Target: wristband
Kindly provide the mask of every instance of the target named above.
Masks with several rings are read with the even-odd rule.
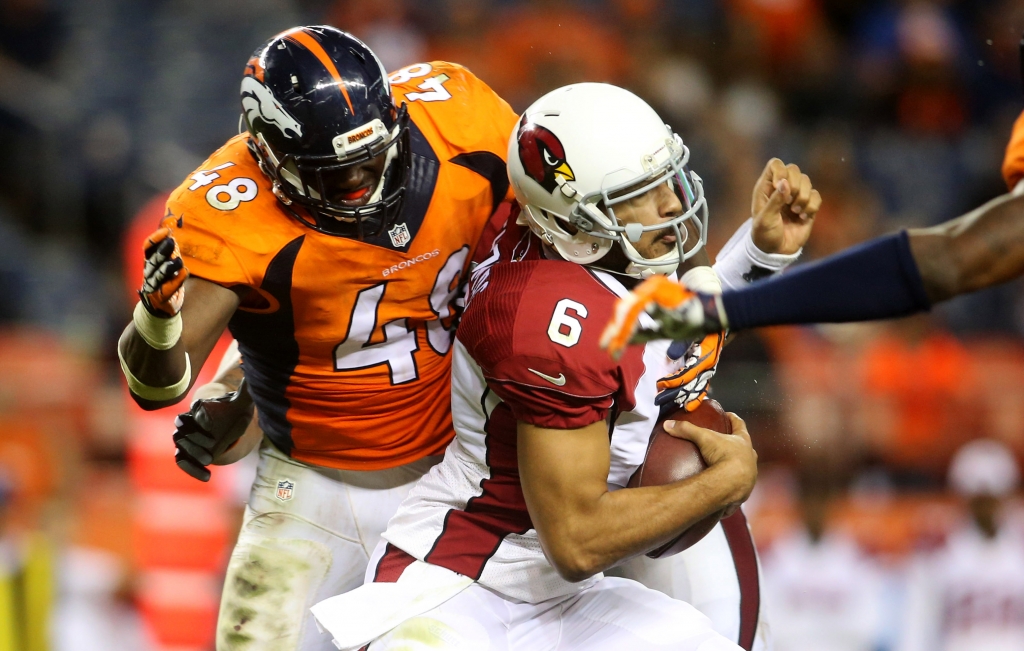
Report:
[[[685,272],[679,280],[689,290],[709,294],[721,294],[723,290],[722,285],[714,269],[708,266],[697,266]]]
[[[121,367],[131,391],[141,398],[152,401],[162,401],[176,399],[183,395],[187,390],[191,380],[191,370],[189,354],[185,354],[186,367],[182,379],[173,385],[166,387],[154,387],[144,384],[134,376],[128,367],[118,345],[118,355]]]
[[[730,290],[741,289],[751,283],[782,271],[798,259],[802,252],[802,248],[794,254],[772,254],[761,251],[754,242],[752,236],[752,219],[748,219],[734,234],[718,254],[714,268],[724,288]]]
[[[136,331],[151,348],[158,350],[169,350],[179,341],[182,330],[182,319],[179,312],[170,318],[163,318],[155,316],[147,310],[140,300],[136,305],[133,315],[133,321]]]

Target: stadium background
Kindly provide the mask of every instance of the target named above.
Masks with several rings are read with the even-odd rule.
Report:
[[[0,4],[0,464],[0,651],[210,650],[221,576],[245,496],[245,467],[219,470],[209,486],[187,478],[172,465],[171,414],[146,415],[130,404],[114,355],[115,339],[128,321],[140,272],[138,241],[157,222],[163,196],[238,129],[238,82],[248,53],[272,34],[299,23],[332,23],[366,40],[391,70],[419,60],[446,59],[467,65],[519,111],[548,89],[575,81],[602,80],[626,86],[650,101],[684,137],[710,197],[713,251],[749,213],[750,187],[768,156],[799,163],[826,199],[804,260],[815,259],[885,231],[942,222],[1004,191],[998,170],[1011,122],[1024,105],[1016,46],[1024,26],[1024,4],[1017,0],[569,0],[554,2],[513,0],[3,0]],[[881,324],[812,328],[779,328],[746,335],[727,348],[714,385],[717,399],[747,419],[762,461],[762,480],[747,510],[763,550],[800,523],[800,493],[828,496],[827,527],[853,535],[883,575],[887,619],[879,629],[877,648],[890,648],[897,633],[907,562],[963,520],[963,506],[944,489],[946,466],[957,446],[978,435],[997,437],[1024,455],[1024,285],[1015,283],[951,302],[925,316]]]

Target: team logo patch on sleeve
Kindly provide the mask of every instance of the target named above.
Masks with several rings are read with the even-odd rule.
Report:
[[[393,246],[398,247],[402,247],[409,243],[411,239],[411,235],[405,223],[400,223],[388,231],[388,235]]]
[[[282,502],[289,501],[293,498],[295,485],[290,479],[282,479],[277,482],[276,494],[276,498]]]

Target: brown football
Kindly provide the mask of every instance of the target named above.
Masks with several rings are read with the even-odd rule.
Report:
[[[687,440],[676,438],[666,433],[661,424],[664,420],[688,421],[698,426],[724,433],[732,433],[731,423],[718,401],[705,399],[694,412],[687,413],[681,408],[658,422],[651,436],[644,463],[639,466],[628,482],[630,488],[662,485],[688,478],[704,470],[706,465],[696,445]],[[674,539],[648,552],[647,556],[653,558],[668,557],[688,548],[700,540],[719,522],[722,512],[718,512],[708,516],[694,524]]]

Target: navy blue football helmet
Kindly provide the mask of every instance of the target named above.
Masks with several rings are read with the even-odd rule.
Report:
[[[325,233],[362,239],[380,235],[394,220],[401,208],[410,165],[408,115],[405,106],[395,108],[386,72],[373,52],[356,37],[331,26],[298,27],[277,35],[258,48],[247,65],[241,87],[242,121],[250,134],[249,145],[265,174],[272,180],[275,195],[303,224]],[[336,183],[358,166],[379,165],[383,156],[383,167],[377,184],[360,190],[370,197],[364,202],[361,194],[356,201],[337,192]],[[291,209],[295,204],[307,210]]]

